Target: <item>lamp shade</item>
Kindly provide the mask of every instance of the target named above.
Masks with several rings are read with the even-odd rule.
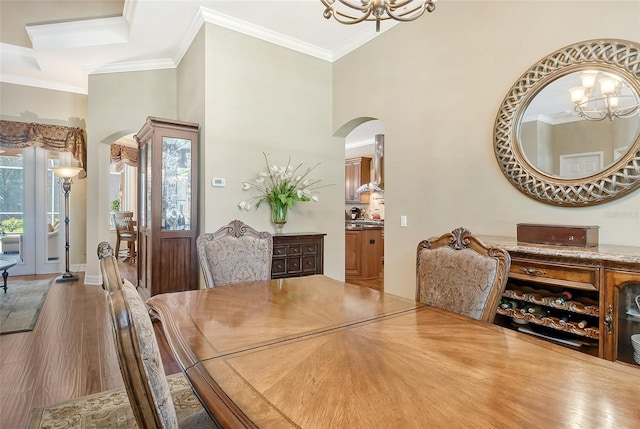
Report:
[[[82,171],[82,168],[78,167],[55,167],[57,168],[53,168],[53,173],[62,178],[72,178],[79,174],[80,171]]]

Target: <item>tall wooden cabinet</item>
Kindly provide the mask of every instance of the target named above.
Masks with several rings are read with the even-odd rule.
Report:
[[[138,133],[134,136],[139,145],[138,208],[138,287],[146,287],[151,296],[162,293],[198,289],[198,262],[196,248],[196,241],[198,230],[198,140],[199,124],[149,117]]]

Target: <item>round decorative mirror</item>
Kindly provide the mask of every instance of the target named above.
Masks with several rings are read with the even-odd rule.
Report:
[[[568,46],[551,54],[535,64],[515,82],[505,98],[497,115],[494,135],[495,155],[504,174],[515,187],[528,196],[544,203],[562,206],[583,206],[599,204],[624,195],[640,186],[640,47],[632,42],[607,39],[587,41]]]

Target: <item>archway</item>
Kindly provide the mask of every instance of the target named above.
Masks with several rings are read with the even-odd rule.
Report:
[[[375,191],[370,186],[363,192],[364,184],[381,182],[384,141],[384,121],[375,118],[361,117],[350,121],[338,130],[337,135],[345,138],[345,278],[347,282],[369,287],[383,291],[384,287],[384,193],[383,188]]]

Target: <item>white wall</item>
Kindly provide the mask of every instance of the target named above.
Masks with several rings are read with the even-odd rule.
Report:
[[[383,119],[385,127],[385,292],[413,298],[415,287],[415,254],[418,241],[464,226],[476,234],[514,236],[517,222],[599,225],[601,243],[640,245],[640,191],[605,205],[583,208],[559,208],[534,201],[515,189],[502,174],[493,152],[493,130],[498,109],[511,85],[532,65],[555,50],[580,41],[596,38],[618,38],[640,42],[640,2],[506,1],[438,2],[437,10],[411,23],[403,23],[334,63],[334,83],[333,126],[334,132],[354,118],[366,116]],[[408,216],[408,228],[399,227],[401,214]]]

